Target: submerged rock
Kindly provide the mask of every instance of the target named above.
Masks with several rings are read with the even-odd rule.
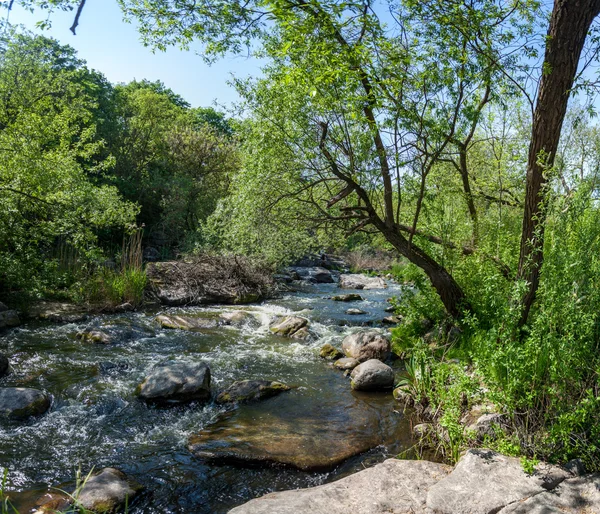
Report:
[[[305,328],[308,329],[308,319],[296,316],[288,316],[290,317],[280,318],[271,323],[270,330],[274,334],[286,337],[294,337],[294,334]],[[306,331],[300,332],[302,338],[309,333],[307,329]]]
[[[189,449],[196,456],[216,463],[277,464],[289,466],[308,471],[327,470],[332,469],[346,459],[375,447],[382,443],[380,431],[378,427],[379,420],[374,419],[366,420],[359,416],[350,419],[343,424],[307,415],[299,415],[287,419],[274,413],[265,413],[259,418],[248,419],[244,422],[224,420],[206,428],[189,439]]]
[[[348,293],[350,294],[337,295],[332,297],[333,302],[334,301],[347,302],[358,301],[362,301],[363,299],[361,295],[356,293]]]
[[[335,360],[342,358],[344,354],[329,343],[326,343],[321,349],[319,354],[321,358],[334,361]]]
[[[263,380],[245,380],[235,382],[229,387],[218,395],[216,399],[216,403],[244,402],[269,398],[291,389],[289,386],[280,382]]]
[[[353,358],[341,358],[334,363],[334,367],[335,367],[342,370],[351,370],[358,366],[360,363],[359,361]]]
[[[361,315],[366,314],[368,313],[360,309],[352,308],[345,311],[347,315]]]
[[[0,389],[0,416],[11,418],[24,418],[43,414],[50,408],[50,399],[45,393],[37,389],[16,387],[4,387]]]
[[[105,332],[100,330],[93,330],[89,331],[83,331],[76,334],[76,337],[84,341],[91,342],[99,344],[111,344],[112,340],[111,336]]]
[[[533,475],[526,474],[518,458],[504,456],[490,450],[478,449],[468,451],[461,459],[451,474],[430,488],[427,497],[427,506],[433,511],[440,514],[472,514],[498,512],[504,507],[555,488],[560,482],[571,477],[569,473],[561,468],[545,464],[539,465]]]
[[[8,374],[9,370],[9,362],[8,358],[4,355],[0,353],[0,378]]]
[[[339,287],[345,289],[384,289],[388,287],[385,280],[379,277],[371,277],[360,274],[342,274],[340,277]]]
[[[157,365],[138,387],[136,392],[139,397],[147,401],[164,402],[172,403],[177,402],[199,401],[204,402],[209,401],[211,393],[210,388],[211,374],[208,365],[203,362],[185,362],[169,361]]]
[[[426,499],[429,488],[447,475],[451,470],[450,466],[424,461],[389,459],[384,462],[331,483],[310,488],[271,493],[248,502],[231,510],[229,514],[346,514],[350,513],[371,514],[395,514],[424,513],[426,508]]]
[[[362,362],[372,359],[386,360],[389,356],[391,351],[391,344],[388,338],[377,331],[371,330],[365,330],[346,336],[342,343],[342,349],[346,356],[354,358]]]
[[[172,315],[158,315],[155,319],[161,326],[165,328],[186,330],[191,331],[216,328],[218,325],[217,321],[213,319],[196,317]]]
[[[130,504],[140,491],[142,487],[119,470],[114,468],[105,468],[87,479],[78,494],[74,493],[77,504],[79,508],[99,514],[113,513],[126,504]],[[58,493],[46,493],[38,503],[39,507],[34,514],[48,514],[68,510],[74,503],[73,497]]]
[[[241,310],[232,311],[224,312],[219,315],[219,318],[223,324],[228,325],[236,326],[240,326],[248,322],[257,321],[255,317],[249,312]]]
[[[391,367],[376,359],[371,359],[354,368],[351,375],[351,386],[353,390],[370,391],[374,391],[390,389],[394,386],[394,373]]]
[[[0,329],[10,328],[14,327],[19,326],[21,322],[17,310],[0,310]]]

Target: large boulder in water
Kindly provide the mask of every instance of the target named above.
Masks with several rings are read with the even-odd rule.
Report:
[[[238,304],[254,302],[266,297],[271,291],[274,283],[270,271],[251,264],[245,259],[237,257],[202,256],[190,262],[173,261],[149,263],[146,268],[149,292],[162,303],[168,305],[195,305],[213,303]]]
[[[332,273],[328,270],[322,267],[300,267],[292,268],[297,274],[301,278],[299,279],[307,280],[314,283],[334,283],[335,279]]]
[[[25,418],[31,416],[40,415],[46,412],[50,406],[50,399],[45,393],[37,389],[16,387],[5,387],[0,389],[0,416],[11,418]]]
[[[350,513],[365,514],[392,514],[425,513],[428,489],[445,477],[452,470],[449,466],[425,461],[389,459],[384,462],[333,482],[315,487],[270,493],[262,497],[250,501],[231,510],[229,514],[346,514]]]
[[[391,350],[391,345],[390,341],[386,336],[375,330],[364,330],[345,337],[342,343],[342,349],[346,356],[354,358],[361,362],[364,362],[370,359],[378,359],[384,361],[389,357]]]
[[[342,274],[340,277],[339,287],[345,289],[383,289],[388,287],[385,280],[379,277],[371,277],[359,274]]]
[[[309,332],[302,329],[308,328],[308,319],[297,316],[287,316],[289,317],[279,318],[270,324],[270,331],[275,334],[286,337],[299,338],[304,338],[295,335],[300,332],[304,337],[304,332],[308,333]]]
[[[216,399],[216,403],[224,403],[245,402],[269,398],[291,389],[289,386],[280,382],[263,380],[246,380],[235,382],[229,387],[218,395]]]
[[[351,386],[353,390],[368,391],[376,391],[390,389],[394,386],[394,382],[395,378],[393,369],[380,361],[376,359],[371,359],[361,364],[354,368],[351,374]]]
[[[211,394],[210,387],[211,377],[210,370],[207,364],[203,362],[187,362],[167,361],[156,366],[138,387],[136,391],[139,397],[147,401],[174,403],[193,401],[207,402]]]
[[[0,378],[1,378],[7,374],[8,374],[9,370],[9,362],[8,358],[4,355],[0,353]]]

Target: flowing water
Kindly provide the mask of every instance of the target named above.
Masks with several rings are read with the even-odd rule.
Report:
[[[348,378],[318,357],[319,348],[328,341],[339,347],[343,336],[385,316],[386,298],[400,292],[396,285],[386,290],[359,291],[366,301],[355,303],[335,302],[325,297],[341,293],[333,284],[318,284],[259,305],[241,307],[253,313],[253,321],[241,327],[222,326],[216,329],[190,332],[160,328],[154,320],[157,312],[97,316],[83,323],[58,325],[37,323],[22,326],[0,336],[0,351],[10,357],[13,373],[0,381],[1,386],[25,386],[43,389],[52,395],[52,408],[46,415],[23,422],[0,420],[0,470],[8,469],[8,490],[14,504],[23,514],[49,485],[70,487],[78,467],[84,472],[108,466],[117,467],[145,486],[143,494],[129,509],[131,513],[223,513],[237,505],[271,491],[312,486],[328,482],[396,454],[410,445],[408,422],[389,393],[352,393]],[[254,422],[263,415],[294,423],[294,416],[315,416],[322,420],[320,432],[327,435],[329,421],[335,426],[367,414],[375,419],[385,444],[350,459],[329,472],[305,472],[286,467],[228,465],[201,461],[187,450],[188,438],[221,418],[235,416],[235,423]],[[224,388],[236,380],[251,379],[278,380],[297,387],[277,397],[234,409],[212,403],[164,408],[146,405],[135,397],[135,387],[156,364],[167,359],[202,360],[210,364],[214,392]],[[317,339],[308,343],[270,335],[268,325],[275,315],[298,314],[308,318]],[[115,338],[111,345],[94,344],[76,339],[76,332],[98,326]],[[159,312],[213,316],[234,307],[209,306],[201,308],[167,309]],[[369,314],[348,317],[344,310],[357,306]]]

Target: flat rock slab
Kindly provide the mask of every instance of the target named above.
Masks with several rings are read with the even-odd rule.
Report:
[[[358,301],[362,301],[363,299],[361,295],[356,293],[347,293],[349,294],[338,295],[334,296],[331,298],[333,301],[348,302]]]
[[[0,416],[19,419],[42,414],[46,412],[50,406],[50,399],[45,393],[37,389],[16,387],[5,387],[0,389]]]
[[[140,398],[149,401],[174,403],[175,402],[200,401],[208,401],[211,395],[210,388],[211,375],[208,365],[203,362],[185,362],[169,361],[157,365],[138,387],[136,392]]]
[[[388,287],[385,280],[379,277],[370,277],[366,275],[358,274],[342,274],[340,277],[339,287],[345,289],[384,289]]]
[[[221,420],[189,438],[189,449],[196,456],[216,463],[261,464],[275,464],[293,467],[306,471],[329,470],[347,459],[384,443],[380,425],[381,420],[367,411],[350,415],[344,420],[323,419],[310,413],[298,413],[288,417],[278,415],[277,410],[242,419],[238,418]]]
[[[280,382],[263,380],[246,380],[235,382],[229,387],[218,395],[216,399],[216,403],[223,403],[246,402],[270,398],[291,389],[289,386]]]
[[[353,358],[347,357],[338,360],[334,363],[334,367],[344,370],[351,370],[357,367],[360,363],[359,361]]]
[[[392,514],[425,513],[425,505],[428,488],[446,476],[451,470],[450,466],[423,461],[413,461],[389,459],[382,463],[331,483],[311,488],[272,493],[230,510],[230,514]]]
[[[499,514],[540,514],[563,513],[600,514],[600,474],[595,474],[565,480],[550,492],[545,492],[524,500],[511,504],[499,511]]]
[[[88,311],[79,305],[64,302],[40,301],[30,307],[29,312],[29,316],[38,319],[60,323],[74,323],[86,320],[89,316]]]
[[[186,330],[191,331],[195,331],[207,329],[213,329],[218,326],[218,322],[214,319],[197,317],[170,315],[158,315],[155,319],[161,326],[165,328]]]
[[[490,450],[477,449],[470,450],[464,455],[450,475],[430,488],[427,497],[427,507],[437,514],[489,514],[498,512],[504,507],[555,488],[559,483],[571,476],[568,472],[560,468],[546,464],[539,465],[532,476],[525,473],[518,458],[504,456]]]

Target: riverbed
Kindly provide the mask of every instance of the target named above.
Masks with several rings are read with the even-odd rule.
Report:
[[[109,466],[119,468],[144,486],[144,491],[129,509],[129,513],[222,513],[251,499],[273,491],[317,485],[331,481],[397,454],[411,445],[408,419],[389,393],[352,393],[348,378],[318,356],[320,347],[328,342],[339,348],[344,336],[371,324],[381,328],[387,297],[400,294],[400,287],[391,283],[389,289],[358,291],[365,300],[349,303],[332,301],[328,297],[341,292],[334,284],[306,284],[301,291],[285,293],[278,299],[240,308],[252,313],[251,319],[241,326],[225,326],[193,332],[161,328],[155,321],[156,314],[167,313],[212,317],[241,307],[214,306],[162,309],[116,315],[95,316],[84,322],[58,325],[38,322],[27,324],[0,336],[0,352],[8,354],[14,372],[0,381],[1,386],[25,386],[43,389],[52,395],[52,408],[45,415],[24,422],[0,420],[0,471],[8,469],[8,490],[14,505],[23,513],[30,510],[35,500],[51,486],[70,487],[78,469],[84,472]],[[188,449],[188,439],[201,430],[231,422],[242,427],[263,423],[267,435],[273,420],[293,427],[299,417],[314,419],[323,437],[344,437],[344,426],[356,431],[378,431],[379,445],[347,460],[330,471],[307,472],[288,467],[207,462],[192,455]],[[212,373],[213,396],[237,380],[252,379],[278,380],[294,387],[291,391],[261,402],[235,407],[214,404],[164,407],[146,405],[135,396],[135,388],[156,364],[169,359],[208,362]],[[269,333],[269,323],[274,317],[294,314],[308,318],[315,337],[309,342],[275,336]],[[99,328],[111,335],[111,344],[95,344],[77,339],[76,333],[89,328]],[[344,312],[351,307],[360,308],[368,314],[350,316]]]

